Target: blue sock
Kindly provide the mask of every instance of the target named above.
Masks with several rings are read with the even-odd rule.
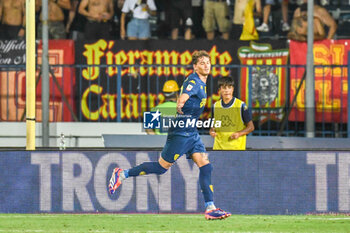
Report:
[[[167,170],[160,165],[159,162],[145,162],[141,164],[128,170],[128,176],[136,176],[148,174],[156,174],[160,175],[165,173]]]
[[[212,165],[210,163],[206,165],[199,168],[200,169],[199,180],[200,185],[204,198],[205,202],[209,204],[214,204],[213,201],[213,187],[211,184],[211,173],[213,169]]]

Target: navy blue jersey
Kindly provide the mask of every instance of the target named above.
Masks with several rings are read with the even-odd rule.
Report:
[[[176,119],[177,125],[169,130],[169,134],[188,136],[198,133],[195,123],[203,112],[206,102],[207,96],[206,89],[206,85],[199,77],[196,73],[192,73],[194,74],[189,75],[182,85],[180,95],[185,93],[189,95],[190,97],[185,103],[182,109],[183,114],[177,113]],[[178,122],[183,122],[182,125]]]

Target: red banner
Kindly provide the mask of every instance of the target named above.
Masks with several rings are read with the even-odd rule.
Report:
[[[315,70],[315,112],[316,122],[347,122],[347,113],[348,71],[347,67],[334,67],[334,65],[348,65],[348,53],[350,49],[350,40],[322,40],[324,41],[315,42],[313,47]],[[290,61],[291,65],[306,65],[307,43],[291,41],[290,44]],[[289,117],[290,121],[305,121],[305,84],[303,83],[297,97],[296,105],[292,106],[294,107]],[[297,89],[301,81],[306,68],[300,67],[291,68],[290,75],[290,102],[294,98]],[[324,67],[317,67],[317,65],[324,65]]]
[[[240,73],[240,91],[242,100],[246,102],[252,109],[253,118],[261,123],[265,123],[268,120],[280,121],[283,117],[282,110],[286,103],[286,74],[287,68],[282,66],[288,64],[288,57],[289,53],[288,49],[272,49],[271,44],[260,44],[252,42],[249,47],[243,47],[239,48],[238,55],[242,65],[250,65],[248,66],[242,66]],[[259,108],[259,110],[255,110],[255,108]]]
[[[73,119],[72,115],[66,103],[64,103],[60,89],[61,89],[74,112],[75,107],[74,98],[75,75],[74,68],[66,67],[55,67],[51,66],[50,79],[49,117],[49,120],[54,122],[65,121],[72,121]],[[11,70],[0,72],[0,91],[1,99],[0,104],[1,114],[0,118],[4,121],[17,121],[24,120],[26,97],[26,86],[25,71],[15,71]],[[51,40],[49,43],[49,61],[50,65],[63,64],[67,65],[74,64],[75,60],[75,52],[74,41],[70,40]],[[41,121],[42,112],[41,95],[41,76],[36,89],[36,120]],[[41,45],[39,45],[37,62],[39,66],[42,62],[42,52]],[[59,87],[54,82],[52,73],[58,81]],[[37,70],[36,77],[40,75],[40,70]]]

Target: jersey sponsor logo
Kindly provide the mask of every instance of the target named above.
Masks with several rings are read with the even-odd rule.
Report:
[[[186,88],[187,91],[191,91],[193,87],[191,84],[188,84],[188,86]]]
[[[234,122],[231,120],[229,115],[222,115],[220,120],[221,120],[223,128],[224,127],[231,127],[229,126],[233,127],[235,126]]]

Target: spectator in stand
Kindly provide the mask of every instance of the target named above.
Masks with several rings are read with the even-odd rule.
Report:
[[[193,37],[198,38],[205,38],[205,32],[202,25],[203,17],[203,1],[201,0],[192,0],[192,16],[193,24],[192,31]]]
[[[104,39],[110,39],[110,25],[109,20],[111,20],[114,14],[113,0],[82,0],[82,1],[79,7],[79,13],[87,18],[87,21],[85,25],[85,31],[84,35],[86,40],[91,40],[103,38]]]
[[[288,38],[289,39],[299,41],[306,41],[307,39],[307,26],[308,28],[307,20],[307,16],[303,15],[305,16],[297,17],[296,17],[292,20],[291,29],[287,36]],[[314,39],[315,41],[320,40],[322,40],[326,38],[326,36],[324,28],[321,22],[318,18],[314,17]]]
[[[66,39],[66,33],[64,21],[64,16],[63,9],[70,10],[71,8],[71,4],[70,0],[49,0],[48,3],[48,21],[49,39]],[[42,22],[40,22],[38,26],[38,33],[37,37],[41,39],[42,37]],[[37,12],[41,11],[42,1],[38,0],[36,1],[35,2],[36,6],[36,10]],[[40,17],[41,21],[42,19],[42,12],[41,12]]]
[[[86,20],[86,18],[80,14],[79,14],[78,10],[81,3],[81,0],[72,0],[72,8],[70,9],[67,23],[66,28],[66,32],[69,36],[70,39],[77,40],[83,40],[84,38],[84,31]]]
[[[334,36],[336,32],[337,28],[337,24],[333,18],[328,12],[326,9],[316,4],[314,6],[314,19],[317,18],[319,19],[322,24],[327,26],[328,28],[328,33],[326,38],[328,39],[332,39]],[[304,16],[308,15],[307,14],[307,0],[304,0],[304,2],[300,7],[295,10],[293,18]]]
[[[167,4],[169,4],[169,1],[163,0],[154,0],[157,11],[156,10],[157,17],[157,21],[155,33],[156,33],[155,36],[159,39],[169,39],[171,36],[171,32],[170,25],[168,21],[166,12]]]
[[[125,0],[115,0],[114,6],[114,10],[115,16],[117,16],[119,20],[121,18],[122,10],[123,6],[125,2]]]
[[[157,9],[155,4],[153,0],[126,0],[123,6],[122,11],[120,29],[120,37],[124,40],[127,36],[129,40],[135,40],[139,39],[142,40],[146,40],[151,37],[150,26],[148,19],[150,15],[156,15],[156,11]],[[130,12],[132,13],[132,18],[127,25],[127,34],[125,28],[125,22],[126,14]]]
[[[270,29],[268,25],[268,22],[271,11],[271,7],[275,4],[275,0],[266,0],[265,2],[266,4],[263,9],[263,22],[260,26],[256,28],[258,32],[259,31],[264,32],[269,32]],[[288,23],[288,0],[279,0],[280,4],[281,2],[282,18],[282,31],[285,32],[289,31],[290,29],[290,27]]]
[[[113,18],[111,22],[112,27],[111,30],[111,37],[114,39],[120,39],[120,21],[122,12],[121,11],[124,4],[125,0],[114,0],[114,14]]]
[[[242,32],[244,21],[245,23],[245,17],[244,13],[247,6],[249,0],[235,0],[234,9],[233,26],[231,31],[232,31],[233,38],[231,39],[239,40]],[[256,14],[254,14],[258,17],[261,17],[261,1],[259,0],[255,0],[255,6]]]
[[[16,1],[12,0],[0,0],[0,39],[10,40],[13,39],[23,38],[25,34],[25,0],[20,0]]]
[[[189,41],[192,37],[192,28],[193,24],[192,15],[192,5],[191,0],[173,0],[168,2],[168,4],[166,4],[166,9],[167,21],[169,22],[171,30],[171,39],[173,40],[177,40],[178,38],[179,30],[181,26],[184,27],[184,39]]]
[[[215,37],[215,26],[217,23],[219,31],[221,34],[222,39],[228,40],[229,38],[230,25],[229,14],[228,4],[226,0],[206,0],[204,4],[204,9],[203,26],[205,31],[206,31],[208,41],[209,40],[213,40]]]

